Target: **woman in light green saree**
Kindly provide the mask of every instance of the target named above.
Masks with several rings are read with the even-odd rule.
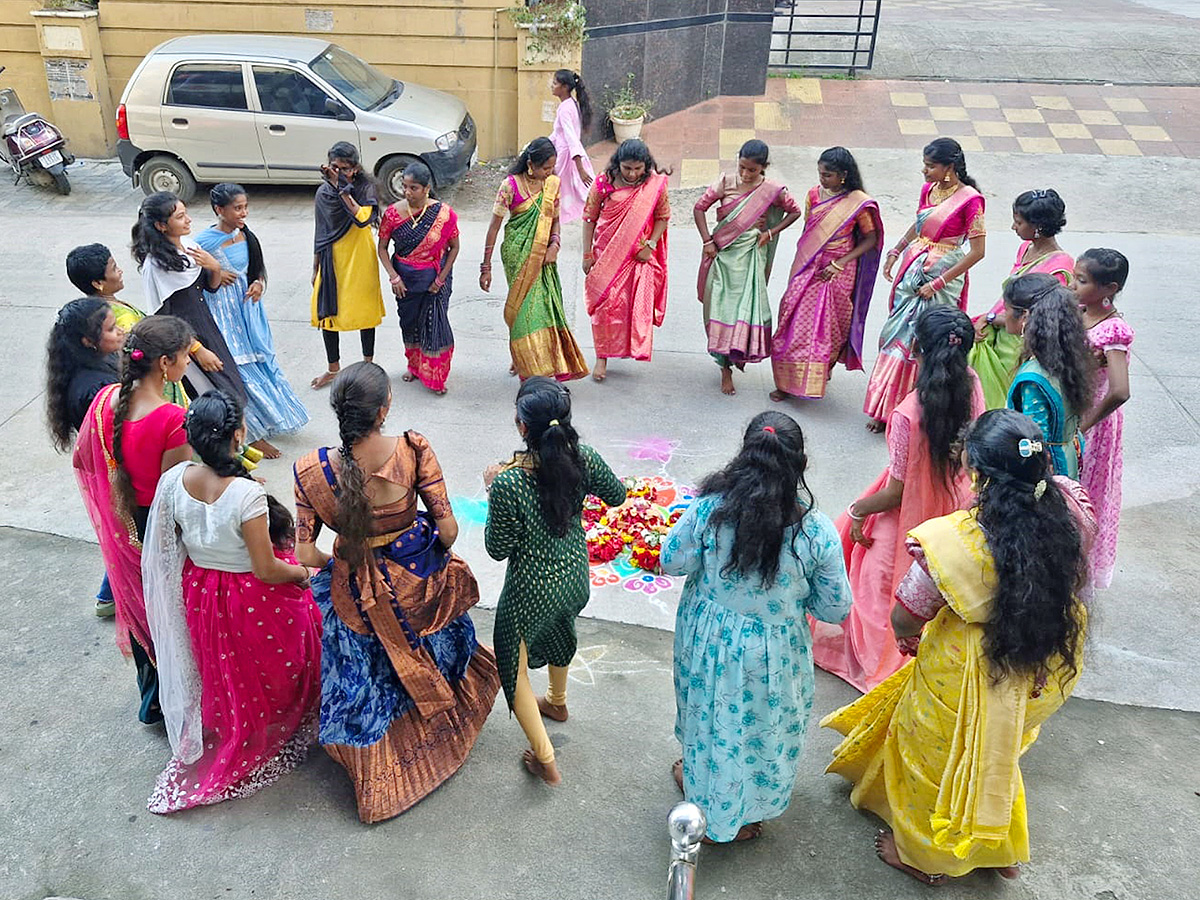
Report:
[[[559,178],[554,174],[557,153],[548,138],[535,138],[519,156],[499,189],[485,245],[484,259],[481,265],[480,287],[487,292],[491,285],[491,256],[504,216],[508,216],[500,252],[509,288],[504,317],[509,333],[512,372],[524,379],[538,374],[564,381],[585,377],[590,371],[568,325],[563,308],[562,290],[556,264],[560,244],[558,209]]]
[[[739,151],[738,175],[726,174],[709,187],[694,207],[694,219],[704,242],[697,287],[708,338],[708,350],[722,370],[722,393],[735,394],[731,367],[744,368],[745,363],[760,361],[771,356],[772,315],[766,288],[779,233],[801,217],[802,211],[783,185],[765,179],[769,152],[766,143],[751,139]],[[719,203],[717,227],[709,234],[706,215],[711,206]]]

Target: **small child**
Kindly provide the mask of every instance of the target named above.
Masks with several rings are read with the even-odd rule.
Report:
[[[269,537],[276,557],[284,561],[294,564],[298,564],[294,556],[295,542],[295,532],[294,519],[290,510],[268,492],[267,496]]]
[[[1099,362],[1092,407],[1080,422],[1086,441],[1080,480],[1093,503],[1100,527],[1091,555],[1094,588],[1107,588],[1111,583],[1114,569],[1121,503],[1123,407],[1130,397],[1129,350],[1135,334],[1115,306],[1115,298],[1125,285],[1129,269],[1128,259],[1115,249],[1088,249],[1076,262],[1072,287],[1082,310],[1088,342]]]

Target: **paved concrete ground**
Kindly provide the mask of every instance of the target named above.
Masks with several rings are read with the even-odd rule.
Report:
[[[671,637],[665,632],[587,620],[580,622],[580,652],[592,661],[572,667],[569,722],[550,729],[567,782],[555,790],[534,782],[519,765],[523,737],[500,703],[462,771],[400,819],[369,827],[358,823],[348,782],[340,768],[318,750],[297,772],[253,797],[163,818],[147,813],[144,802],[170,751],[162,731],[135,722],[133,673],[112,651],[110,624],[92,618],[80,601],[94,583],[95,548],[78,541],[0,528],[0,619],[10,651],[0,656],[0,677],[6,685],[0,744],[0,898],[36,900],[52,895],[98,900],[300,900],[532,898],[650,900],[663,896],[667,861],[666,812],[679,798],[668,771],[679,750],[672,736]],[[1200,872],[1194,848],[1198,812],[1200,716],[1073,700],[1047,727],[1022,764],[1030,805],[1033,861],[1017,885],[983,873],[938,891],[949,900],[996,896],[1027,900],[1191,900]],[[751,845],[702,849],[698,900],[823,900],[840,895],[876,900],[928,897],[928,889],[875,861],[870,844],[875,821],[852,810],[843,781],[821,774],[836,736],[813,728],[790,810]],[[816,715],[854,698],[853,689],[819,672]],[[491,614],[475,615],[480,633],[490,633]]]

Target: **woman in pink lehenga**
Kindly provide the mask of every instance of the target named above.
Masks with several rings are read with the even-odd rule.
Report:
[[[959,461],[958,436],[964,426],[984,412],[982,389],[966,358],[975,333],[969,316],[954,307],[929,308],[916,320],[914,349],[919,362],[916,388],[891,413],[887,429],[889,465],[877,480],[837,521],[854,600],[850,614],[840,626],[813,621],[813,662],[866,693],[898,670],[906,662],[895,641],[891,623],[894,593],[911,564],[905,542],[908,531],[925,521],[968,507],[973,497],[970,482]]]
[[[181,463],[163,475],[151,510],[143,557],[147,613],[158,656],[162,707],[174,757],[158,778],[147,808],[161,814],[246,796],[274,782],[302,762],[315,740],[320,697],[321,618],[308,587],[308,568],[278,557],[270,541],[267,492],[244,471],[236,452],[246,437],[240,403],[230,395],[211,390],[193,402],[187,416],[188,439],[204,464]]]
[[[550,138],[556,150],[555,174],[560,178],[559,205],[559,218],[563,225],[582,218],[585,203],[595,175],[592,165],[582,141],[582,134],[591,126],[592,110],[588,93],[580,75],[569,68],[555,71],[551,81],[551,93],[560,100]]]
[[[667,298],[667,227],[670,217],[666,175],[659,170],[646,144],[633,138],[619,145],[607,168],[593,183],[584,211],[583,258],[587,312],[591,318],[597,359],[592,378],[601,383],[605,378],[608,358],[622,358],[649,361],[652,355],[653,329],[664,322]]]
[[[781,301],[771,356],[776,389],[769,396],[779,402],[789,395],[822,399],[835,362],[841,361],[849,370],[861,370],[863,330],[879,264],[883,234],[879,205],[865,193],[855,158],[843,147],[833,147],[823,152],[818,161],[819,185],[809,190],[805,202],[805,224],[792,265],[789,283]]]
[[[985,256],[984,198],[967,172],[964,151],[955,139],[937,138],[924,148],[923,172],[926,182],[922,189],[915,222],[885,259],[884,278],[892,282],[894,265],[900,260],[889,302],[889,315],[880,334],[878,355],[868,383],[864,410],[870,418],[867,429],[881,433],[891,412],[910,391],[916,380],[916,360],[913,352],[914,324],[921,313],[930,306],[947,305],[966,310],[969,269]]]

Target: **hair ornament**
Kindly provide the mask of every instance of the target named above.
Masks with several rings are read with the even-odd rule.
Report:
[[[1032,192],[1032,199],[1043,199],[1049,197],[1049,191],[1044,189],[1037,189]]]
[[[1043,450],[1043,445],[1041,441],[1024,438],[1018,442],[1018,452],[1022,458],[1030,458],[1036,453],[1041,453]]]
[[[772,426],[768,425],[767,426],[763,426],[762,430],[769,433],[774,434],[776,433],[776,429]]]
[[[144,352],[139,348],[135,347],[129,351],[131,359],[135,361],[141,361],[144,357]]]
[[[1035,500],[1040,500],[1047,488],[1047,480],[1042,479],[1034,486],[1033,493]]]
[[[957,346],[961,345],[962,341],[961,337],[955,332],[951,332],[948,337],[948,344],[951,346]]]
[[[549,421],[547,427],[552,427],[560,425],[560,420],[556,418]]]

